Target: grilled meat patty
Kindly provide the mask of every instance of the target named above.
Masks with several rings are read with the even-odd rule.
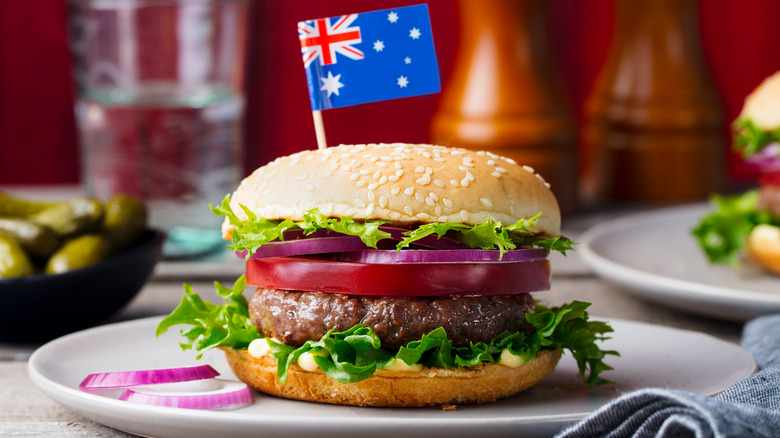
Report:
[[[533,329],[525,320],[525,313],[535,311],[534,299],[528,294],[472,297],[396,297],[349,295],[266,289],[258,289],[250,301],[250,315],[259,332],[266,336],[278,339],[289,345],[298,346],[309,340],[318,340],[331,328],[343,331],[361,323],[373,329],[385,348],[394,350],[439,327],[443,327],[455,347],[466,347],[471,342],[488,342],[503,331],[532,333]]]

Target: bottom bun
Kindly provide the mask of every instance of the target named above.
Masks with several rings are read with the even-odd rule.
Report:
[[[758,225],[752,231],[748,237],[747,242],[747,252],[749,259],[758,265],[776,274],[780,274],[780,227],[768,225]]]
[[[377,371],[372,377],[356,383],[342,384],[318,370],[312,372],[306,371],[294,364],[290,365],[286,384],[281,384],[276,377],[276,361],[270,357],[254,358],[247,351],[223,348],[230,366],[235,375],[251,387],[261,392],[286,398],[332,404],[381,407],[413,407],[491,402],[520,392],[536,384],[551,374],[560,359],[560,349],[541,351],[536,357],[524,365],[514,368],[496,364],[491,364],[465,369],[444,369],[430,368],[420,372],[410,371],[395,372]]]

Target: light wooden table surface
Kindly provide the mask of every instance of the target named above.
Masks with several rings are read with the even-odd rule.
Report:
[[[92,422],[52,400],[39,391],[27,375],[27,359],[37,345],[0,344],[0,437],[120,437],[129,435]],[[738,344],[742,328],[740,324],[693,316],[639,300],[590,273],[575,252],[564,258],[553,258],[552,288],[539,297],[554,305],[577,299],[593,303],[591,310],[592,315],[641,321],[703,332]],[[228,256],[217,260],[196,262],[164,262],[159,265],[155,275],[134,300],[113,319],[114,321],[166,314],[176,306],[181,298],[183,281],[193,284],[197,290],[211,290],[214,279],[230,283],[242,272],[242,265]],[[565,222],[565,233],[576,240],[580,233],[593,223],[602,220],[606,215],[590,215]]]

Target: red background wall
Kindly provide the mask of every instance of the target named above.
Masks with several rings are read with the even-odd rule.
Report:
[[[77,141],[72,110],[72,90],[65,22],[64,1],[32,2],[0,1],[0,184],[73,183],[79,180]],[[368,3],[357,0],[323,1],[305,0],[287,1],[253,0],[252,27],[248,68],[245,161],[246,172],[278,156],[316,146],[295,24],[300,20],[419,3],[415,1],[384,0]],[[740,109],[744,98],[762,79],[780,68],[780,0],[702,0],[700,10],[702,40],[729,119],[733,121]],[[550,35],[566,90],[578,115],[587,94],[606,57],[611,39],[614,14],[612,0],[551,0]],[[420,97],[377,103],[324,112],[329,144],[389,141],[427,142],[429,133],[429,124],[438,103],[438,94]],[[446,87],[457,47],[458,19],[454,0],[428,0],[443,83]],[[729,170],[734,180],[748,180],[752,177],[733,158]]]

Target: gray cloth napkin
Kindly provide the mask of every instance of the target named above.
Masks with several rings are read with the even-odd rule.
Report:
[[[759,371],[752,376],[735,384],[723,392],[713,397],[706,397],[682,391],[652,388],[635,391],[616,399],[558,435],[561,438],[604,437],[619,438],[624,437],[655,438],[690,437],[703,438],[748,437],[775,438],[780,436],[780,315],[773,315],[758,318],[746,324],[742,338],[742,346],[752,354],[757,363]]]

